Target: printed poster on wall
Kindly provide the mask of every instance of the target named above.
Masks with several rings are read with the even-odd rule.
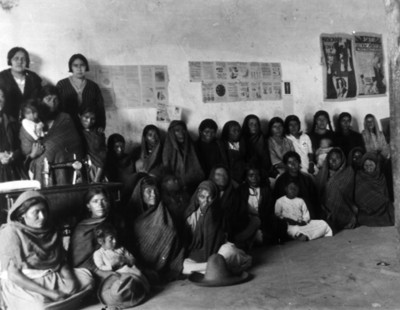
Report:
[[[353,36],[344,34],[322,34],[320,38],[322,51],[324,83],[324,99],[333,100],[341,100],[354,99],[357,94],[357,89],[353,52],[354,43]]]
[[[122,66],[114,65],[99,65],[95,66],[91,66],[91,70],[86,76],[98,84],[102,92],[104,99],[106,109],[121,108],[155,107],[159,104],[168,104],[169,100],[168,93],[168,89],[169,79],[167,66],[162,66],[148,65],[144,66],[126,65]]]
[[[206,62],[194,61],[189,63],[189,76],[191,82],[201,82],[202,98],[203,102],[208,103],[267,100],[282,100],[281,85],[281,67],[280,63],[238,62]]]
[[[382,40],[382,36],[377,34],[361,33],[357,33],[354,35],[355,45],[355,53],[358,90],[358,96],[375,96],[383,95],[386,93],[387,85],[385,80],[384,67],[384,62]]]

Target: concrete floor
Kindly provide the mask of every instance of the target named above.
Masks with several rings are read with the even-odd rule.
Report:
[[[399,246],[397,231],[394,227],[382,228],[373,228],[361,227],[354,230],[343,231],[334,237],[305,242],[294,241],[281,245],[255,250],[253,254],[254,265],[250,272],[254,277],[251,281],[235,286],[216,288],[199,287],[187,280],[173,282],[136,309],[377,309],[400,309],[400,279]],[[102,305],[98,304],[83,308],[87,310],[100,310]]]

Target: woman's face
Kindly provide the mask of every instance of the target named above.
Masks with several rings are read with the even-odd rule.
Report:
[[[11,59],[11,69],[12,71],[17,73],[21,73],[25,72],[27,63],[27,61],[25,53],[21,51],[18,51]]]
[[[155,206],[157,203],[157,191],[155,186],[149,185],[151,186],[146,186],[143,191],[143,198],[144,204],[146,204],[148,206]]]
[[[321,115],[317,117],[316,122],[316,127],[321,130],[325,130],[327,126],[328,122],[327,118],[323,115]]]
[[[300,128],[300,124],[297,121],[293,120],[291,121],[290,121],[288,125],[289,133],[294,136],[296,136],[299,132]]]
[[[375,127],[375,121],[373,117],[370,117],[366,118],[366,125],[369,130],[373,130]]]
[[[211,195],[209,191],[205,189],[200,189],[197,194],[197,199],[200,207],[205,207],[211,203],[212,199]]]
[[[363,165],[364,171],[369,174],[373,174],[374,173],[376,169],[376,165],[375,162],[369,159],[365,160],[365,161]]]
[[[48,107],[50,112],[54,112],[57,111],[59,103],[59,101],[57,95],[53,95],[53,94],[51,95],[47,95],[47,96],[43,98],[42,102]]]
[[[293,157],[289,157],[287,161],[287,168],[290,175],[297,175],[299,173],[300,169],[300,164],[297,158]]]
[[[345,116],[341,118],[340,125],[343,133],[344,132],[349,132],[350,129],[351,119],[349,116]]]
[[[216,136],[216,130],[212,128],[205,128],[200,134],[201,141],[206,142],[204,143],[209,143],[215,140]]]
[[[5,96],[2,90],[0,90],[0,111],[2,111],[4,107],[5,103]]]
[[[91,112],[87,112],[80,115],[79,115],[81,123],[83,128],[87,130],[93,127],[96,121],[96,118],[95,113]]]
[[[272,134],[272,136],[277,137],[282,137],[283,135],[283,127],[282,123],[278,122],[277,122],[273,124],[271,128]]]
[[[363,155],[363,153],[362,152],[358,150],[359,151],[355,151],[353,154],[352,161],[357,164],[359,164],[359,162],[361,159]]]
[[[158,145],[159,141],[159,138],[156,130],[152,129],[150,129],[147,133],[145,137],[145,139],[148,145],[150,146],[154,146]]]
[[[122,142],[119,141],[115,143],[113,148],[114,152],[117,157],[122,157],[125,151],[125,144],[126,143]]]
[[[80,59],[76,59],[72,62],[71,66],[72,72],[73,77],[80,79],[85,78],[86,68],[85,62]]]
[[[229,177],[227,171],[223,168],[217,168],[214,173],[213,178],[214,183],[221,189],[225,189],[227,186],[229,182]]]
[[[340,154],[336,152],[332,152],[334,153],[331,153],[328,160],[329,166],[330,169],[336,171],[339,169],[342,163],[342,158]]]
[[[45,226],[48,216],[47,208],[43,202],[40,202],[36,204],[31,206],[22,216],[23,219],[26,225],[33,228],[42,228]]]
[[[232,125],[231,125],[229,129],[229,134],[228,138],[230,142],[238,142],[240,138],[241,128],[236,124]]]
[[[260,175],[260,171],[256,169],[250,169],[247,173],[246,177],[247,181],[248,184],[252,187],[259,187],[261,178]]]
[[[183,144],[185,141],[185,137],[186,131],[185,129],[182,125],[178,125],[173,128],[173,131],[176,139],[179,144]]]
[[[259,133],[260,129],[260,127],[257,120],[255,118],[251,118],[248,122],[248,128],[251,135],[254,135]]]
[[[94,195],[87,204],[87,208],[89,209],[92,218],[102,218],[107,216],[109,209],[109,203],[107,199],[103,193],[99,193],[99,194]]]

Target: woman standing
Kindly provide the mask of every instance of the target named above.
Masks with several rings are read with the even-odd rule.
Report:
[[[81,298],[93,288],[93,279],[89,271],[85,269],[73,269],[66,263],[61,237],[49,222],[49,206],[46,198],[36,191],[27,191],[20,195],[9,212],[7,223],[0,232],[0,241],[3,246],[0,256],[2,271],[1,287],[3,299],[9,309],[27,309],[38,310],[54,306],[71,309],[77,309]]]
[[[80,124],[78,116],[79,112],[81,106],[96,106],[96,127],[104,130],[106,126],[106,118],[103,97],[99,87],[96,83],[85,77],[85,73],[89,71],[89,65],[86,57],[81,54],[73,54],[69,60],[68,64],[69,72],[73,73],[70,77],[60,80],[56,85],[59,91],[62,109],[62,111],[68,113],[76,123],[78,129]]]
[[[334,147],[335,145],[335,135],[333,131],[329,115],[326,111],[320,110],[314,114],[312,129],[309,133],[310,139],[311,139],[314,152],[320,147],[320,141],[323,139],[330,139]]]
[[[7,63],[11,68],[0,72],[0,87],[2,87],[5,93],[6,101],[5,112],[18,121],[20,109],[22,102],[28,99],[35,99],[38,97],[41,87],[41,78],[35,73],[29,70],[30,60],[29,54],[26,49],[19,47],[14,47],[8,52],[7,59]]]

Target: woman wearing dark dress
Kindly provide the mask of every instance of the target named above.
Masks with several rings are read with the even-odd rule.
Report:
[[[256,163],[262,168],[262,172],[263,176],[267,176],[271,171],[272,167],[271,160],[269,155],[268,142],[261,129],[261,123],[259,117],[253,114],[251,114],[246,116],[243,122],[242,129],[242,135],[246,145],[247,154],[249,162]]]
[[[197,155],[204,172],[207,177],[209,175],[213,167],[217,164],[225,163],[226,165],[227,160],[226,155],[223,150],[222,144],[216,137],[218,127],[215,121],[211,119],[205,119],[200,123],[199,128],[199,137],[195,144]]]
[[[14,47],[8,52],[7,59],[7,63],[10,67],[10,69],[3,70],[0,74],[0,87],[3,88],[6,98],[6,104],[3,110],[8,114],[18,121],[20,109],[22,102],[28,99],[35,99],[38,97],[41,87],[42,80],[37,74],[29,70],[30,60],[29,54],[23,47]]]
[[[360,147],[364,148],[364,142],[361,134],[351,129],[351,125],[352,117],[348,112],[343,112],[339,115],[338,122],[338,126],[336,132],[335,131],[336,137],[336,143],[343,151],[346,157],[352,149],[356,147]]]
[[[85,77],[85,73],[89,70],[89,65],[86,57],[81,54],[73,54],[69,60],[68,64],[69,70],[72,74],[70,77],[60,80],[56,85],[58,89],[60,96],[62,111],[69,114],[78,126],[79,120],[78,116],[81,105],[96,106],[96,122],[95,126],[104,130],[106,126],[106,118],[103,97],[99,87],[95,82]]]

